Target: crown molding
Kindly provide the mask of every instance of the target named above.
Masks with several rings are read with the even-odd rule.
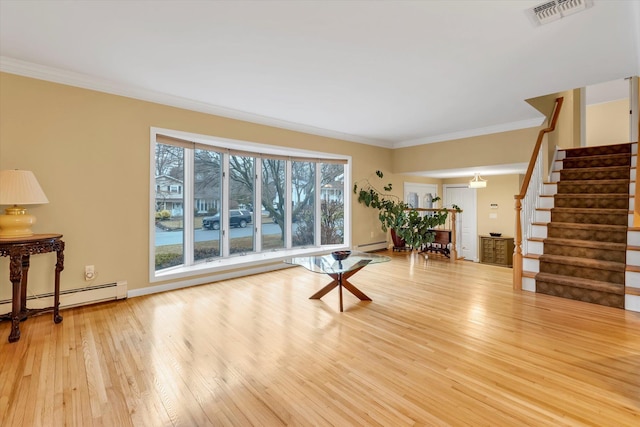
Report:
[[[393,148],[401,148],[447,141],[484,135],[504,132],[540,126],[544,122],[545,118],[541,116],[538,118],[530,119],[485,127],[432,136],[403,141],[394,144]]]
[[[278,119],[209,104],[163,93],[123,84],[79,73],[41,65],[4,56],[0,56],[0,71],[8,73],[101,92],[160,104],[213,115],[304,133],[325,137],[387,148],[393,148],[393,144],[389,141],[375,139],[358,136]]]
[[[407,140],[395,143],[389,141],[363,137],[292,122],[209,104],[159,92],[123,84],[84,74],[41,65],[4,56],[0,56],[0,71],[41,80],[107,93],[213,115],[319,136],[393,149],[433,143],[540,126],[545,117],[501,124],[493,126]]]

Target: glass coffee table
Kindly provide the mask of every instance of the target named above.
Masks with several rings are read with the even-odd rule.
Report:
[[[352,251],[349,257],[341,261],[336,261],[331,254],[305,257],[297,257],[284,260],[286,264],[303,266],[308,270],[317,273],[323,273],[328,275],[334,280],[310,297],[310,299],[320,299],[334,288],[339,287],[340,312],[343,312],[342,288],[345,288],[361,300],[366,301],[372,300],[347,280],[367,265],[372,264],[390,261],[391,257],[362,252]]]

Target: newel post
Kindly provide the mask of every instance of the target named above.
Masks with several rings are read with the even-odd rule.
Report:
[[[457,244],[456,216],[456,213],[458,213],[454,210],[450,210],[451,216],[451,227],[452,233],[451,252],[450,261],[456,261],[458,258],[456,242]]]
[[[522,252],[522,226],[521,222],[522,200],[520,196],[516,194],[515,198],[516,202],[515,204],[516,216],[516,233],[514,245],[513,264],[513,290],[522,290],[522,284],[523,261]]]

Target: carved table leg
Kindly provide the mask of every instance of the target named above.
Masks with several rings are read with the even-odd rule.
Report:
[[[64,242],[61,242],[61,247],[56,251],[57,255],[57,259],[55,273],[54,303],[53,318],[55,324],[60,323],[63,319],[59,312],[60,286],[60,273],[64,268]]]
[[[21,277],[22,275],[21,284],[21,295],[20,304],[21,302],[20,310],[22,318],[21,320],[26,320],[27,316],[27,307],[26,309],[27,301],[27,292],[28,274],[30,266],[30,256],[27,252],[27,254],[22,255],[22,259],[21,266],[22,264]]]
[[[10,278],[13,287],[12,304],[12,310],[11,319],[12,323],[11,330],[8,340],[10,342],[17,342],[20,338],[20,333],[19,326],[21,319],[21,311],[22,305],[21,301],[22,269],[22,253],[19,251],[12,251],[10,255]]]

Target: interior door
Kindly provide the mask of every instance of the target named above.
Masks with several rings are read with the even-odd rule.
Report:
[[[457,236],[456,247],[459,257],[463,257],[467,260],[478,262],[477,212],[477,198],[476,189],[470,189],[467,185],[461,184],[443,185],[444,195],[444,206],[450,208],[454,204],[460,207],[464,211],[457,214],[456,223]]]

